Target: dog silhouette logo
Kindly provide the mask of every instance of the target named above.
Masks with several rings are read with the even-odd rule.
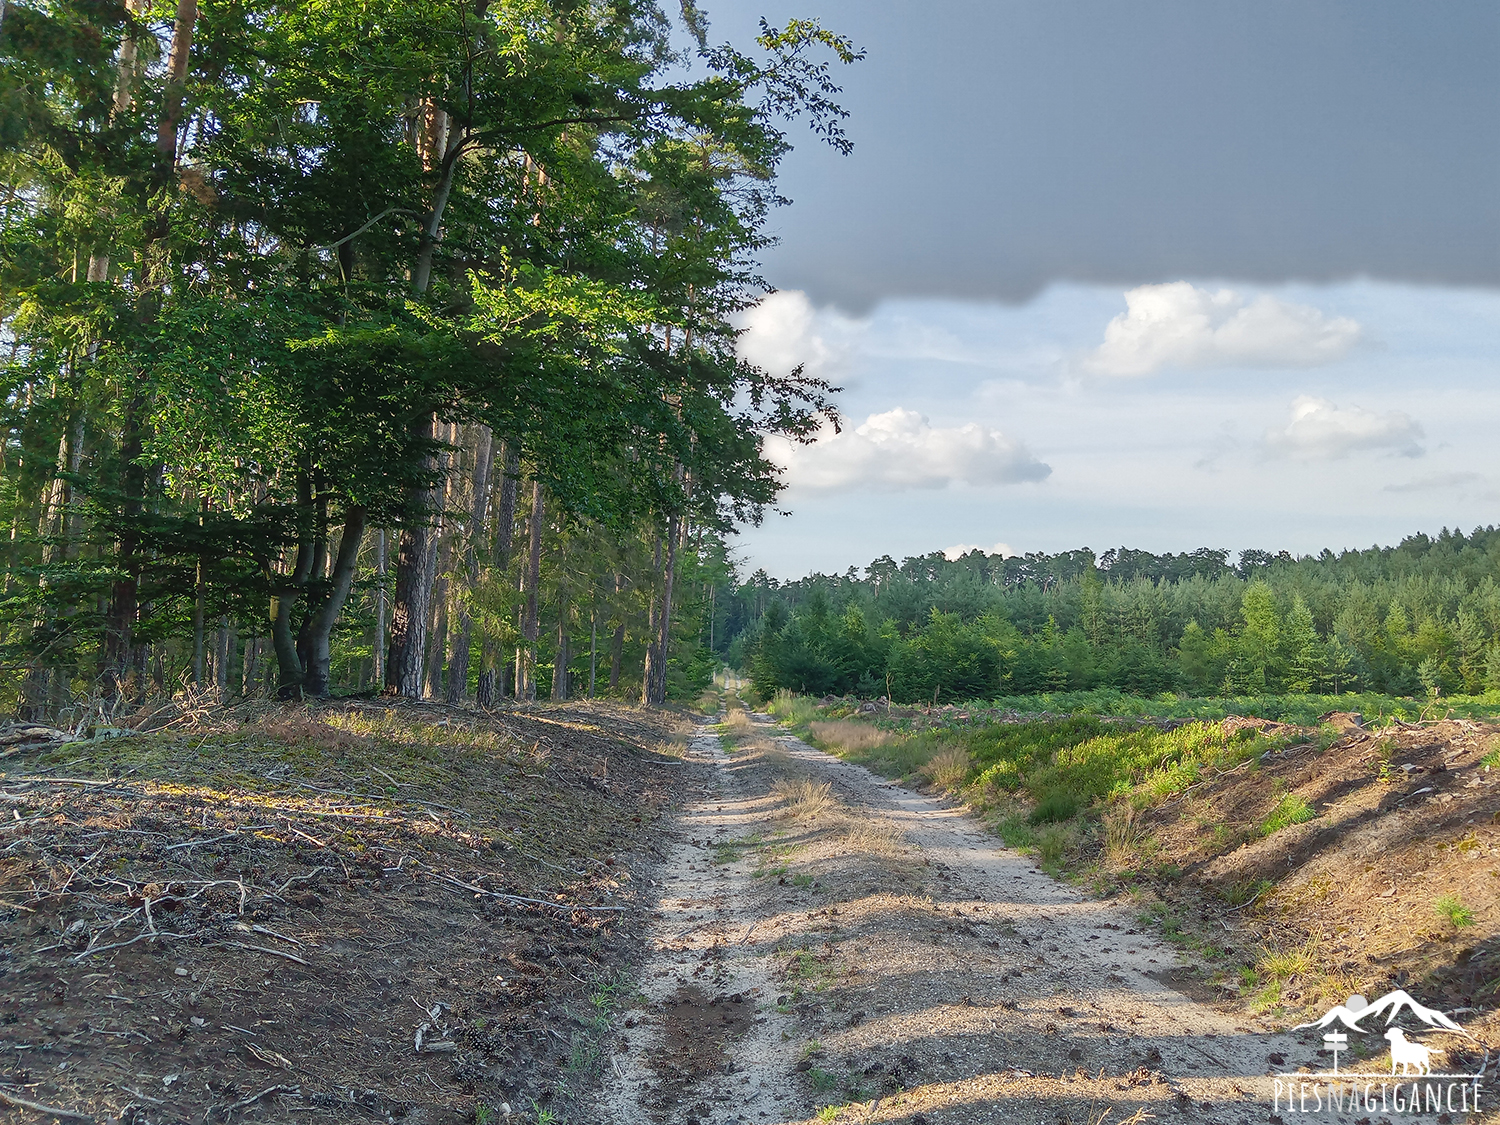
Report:
[[[1443,1011],[1422,1004],[1405,991],[1397,989],[1370,1003],[1361,995],[1350,996],[1343,1004],[1334,1006],[1318,1020],[1294,1026],[1293,1031],[1308,1029],[1328,1030],[1324,1035],[1325,1049],[1333,1053],[1333,1066],[1327,1077],[1348,1076],[1349,1072],[1341,1072],[1338,1063],[1339,1052],[1350,1050],[1348,1031],[1366,1034],[1379,1033],[1390,1046],[1390,1075],[1395,1076],[1399,1067],[1403,1076],[1433,1076],[1433,1056],[1446,1053],[1442,1046],[1428,1044],[1408,1037],[1408,1030],[1396,1025],[1397,1019],[1405,1016],[1408,1022],[1420,1025],[1412,1028],[1414,1035],[1430,1029],[1435,1032],[1448,1032],[1474,1042],[1474,1037]],[[1383,1031],[1367,1025],[1384,1016]]]

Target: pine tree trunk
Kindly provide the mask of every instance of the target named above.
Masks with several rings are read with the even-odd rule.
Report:
[[[125,695],[136,665],[132,635],[139,613],[140,538],[131,521],[144,511],[147,475],[138,462],[143,450],[142,428],[147,404],[143,393],[139,388],[125,406],[121,449],[123,508],[127,523],[116,544],[116,566],[121,576],[114,582],[105,622],[104,695],[112,710]],[[197,0],[179,0],[173,30],[162,109],[157,131],[153,179],[158,189],[166,189],[174,172],[184,84],[189,65],[191,45],[198,13]],[[153,248],[169,231],[164,213],[148,221],[142,255],[150,272],[156,270]],[[139,320],[148,324],[155,319],[154,296],[143,296],[138,312]],[[143,687],[144,675],[135,678]]]
[[[447,641],[447,604],[452,545],[449,514],[454,484],[454,458],[450,449],[439,455],[438,463],[442,482],[439,507],[432,545],[424,574],[428,594],[429,614],[422,679],[422,698],[434,698],[441,694],[441,676]],[[456,436],[458,426],[449,424],[437,427],[438,438],[451,446]]]
[[[528,525],[528,556],[522,576],[521,592],[526,596],[522,612],[522,643],[517,652],[516,681],[516,698],[530,702],[536,699],[535,672],[539,624],[538,607],[538,594],[544,513],[544,500],[541,482],[537,479],[533,481],[531,510]]]
[[[435,533],[427,526],[403,528],[398,548],[395,600],[392,615],[390,648],[385,680],[386,690],[410,698],[420,698],[424,679],[428,616],[433,605],[432,574]],[[434,252],[440,239],[442,219],[453,186],[463,134],[450,128],[448,116],[429,99],[424,105],[424,126],[418,142],[419,156],[428,172],[440,166],[441,172],[423,228],[412,273],[413,293],[420,299],[425,297],[430,285]],[[412,509],[430,509],[435,498],[432,489],[414,489],[407,499]],[[435,414],[425,421],[425,436],[436,439],[439,426]]]
[[[662,538],[657,534],[653,558],[652,590],[648,608],[646,636],[647,641],[644,652],[641,691],[641,705],[648,706],[654,702],[654,686],[659,660],[655,640],[658,630],[658,619],[661,599]]]
[[[674,591],[675,564],[678,542],[676,517],[670,522],[667,538],[667,547],[662,584],[662,602],[657,626],[658,632],[655,642],[657,657],[652,692],[652,703],[659,706],[665,703],[667,690],[667,662],[669,653]]]
[[[493,541],[494,565],[497,581],[503,581],[509,566],[512,548],[519,476],[519,450],[515,440],[505,440],[500,443],[498,454],[501,475],[495,485],[498,493]],[[481,671],[475,698],[483,706],[492,706],[496,699],[506,696],[507,665],[500,660],[499,646],[487,635],[481,652]]]
[[[570,697],[568,667],[571,657],[569,633],[567,627],[568,606],[565,602],[559,605],[559,618],[557,630],[557,653],[554,661],[552,691],[551,696],[553,700],[564,701]]]
[[[597,606],[591,611],[590,624],[590,652],[588,698],[594,699],[596,691],[597,656]]]
[[[217,632],[213,679],[220,702],[227,700],[229,693],[229,678],[231,657],[235,649],[234,640],[234,628],[229,617],[221,617]]]
[[[398,539],[395,586],[384,687],[387,692],[414,699],[421,697],[427,627],[432,594],[429,568],[435,564],[436,532],[429,522],[436,497],[436,489],[423,489],[409,497],[410,513]],[[431,441],[436,440],[438,423],[435,415],[428,415],[414,427],[414,438]],[[427,470],[436,469],[435,458],[429,455],[424,466]]]
[[[442,696],[442,675],[448,640],[448,604],[450,593],[450,573],[453,549],[453,536],[447,527],[443,527],[435,557],[434,574],[431,584],[431,619],[428,650],[423,677],[423,698],[438,698]]]
[[[372,647],[373,682],[383,686],[385,679],[387,608],[387,530],[381,527],[375,534],[376,568],[377,584],[375,593],[376,617],[374,637]]]
[[[476,427],[475,454],[472,481],[472,506],[465,552],[466,595],[471,595],[480,581],[480,547],[487,518],[494,447],[490,430],[483,425]],[[460,703],[466,698],[473,627],[469,597],[465,595],[458,600],[458,618],[454,632],[453,654],[449,667],[446,697],[449,703]]]
[[[109,606],[105,615],[104,668],[104,697],[112,711],[127,695],[134,626],[138,616],[139,573],[141,568],[139,535],[132,521],[143,511],[146,474],[138,462],[143,449],[139,420],[144,411],[144,399],[138,391],[126,406],[120,461],[123,466],[123,506],[126,522],[115,544],[115,554],[118,576],[112,585]]]
[[[611,661],[609,679],[609,689],[612,695],[617,692],[622,669],[623,651],[626,629],[625,612],[619,596],[624,589],[624,576],[617,570],[614,575],[614,585],[617,609],[620,616],[613,634],[611,645]]]
[[[200,555],[197,561],[195,571],[194,603],[192,622],[193,638],[193,678],[194,686],[201,689],[204,683],[205,662],[206,575],[204,558]]]

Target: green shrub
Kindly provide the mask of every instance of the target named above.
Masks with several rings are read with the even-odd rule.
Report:
[[[1026,817],[1014,814],[1001,818],[992,827],[1007,846],[1019,849],[1031,848],[1035,843],[1035,834]]]
[[[1073,838],[1067,829],[1059,825],[1050,825],[1037,834],[1036,841],[1037,856],[1044,869],[1053,870],[1061,866]]]
[[[796,694],[782,688],[776,692],[768,707],[769,712],[779,720],[794,727],[808,725],[818,714],[818,703],[810,697]]]
[[[1039,825],[1071,819],[1079,811],[1081,799],[1078,794],[1059,789],[1045,793],[1038,801],[1028,817],[1028,822],[1033,825]]]
[[[1303,797],[1293,794],[1286,794],[1260,825],[1259,831],[1262,836],[1268,836],[1284,828],[1303,823],[1314,818],[1317,814]]]

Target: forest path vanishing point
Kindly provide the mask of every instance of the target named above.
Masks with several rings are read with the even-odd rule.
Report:
[[[1271,1073],[1325,1065],[1307,1044],[1227,1016],[1162,984],[1178,963],[1173,949],[1143,932],[1128,906],[1092,901],[1050,877],[943,802],[905,790],[804,744],[757,714],[752,734],[729,752],[706,730],[693,740],[689,754],[703,772],[701,798],[685,811],[658,875],[657,900],[640,987],[645,1002],[626,1017],[606,1068],[598,1119],[617,1125],[755,1125],[821,1121],[939,1123],[1000,1122],[1093,1125],[1149,1120],[1228,1123],[1265,1121],[1271,1106]]]

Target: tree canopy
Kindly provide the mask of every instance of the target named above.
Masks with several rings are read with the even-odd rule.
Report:
[[[1,644],[24,707],[129,699],[251,659],[237,647],[269,632],[282,693],[325,693],[347,601],[376,603],[370,662],[394,690],[420,695],[417,672],[455,641],[436,634],[435,588],[469,631],[487,583],[535,599],[539,581],[512,547],[517,534],[574,536],[587,527],[657,543],[645,575],[600,571],[593,585],[652,586],[664,612],[646,611],[660,665],[668,656],[677,547],[758,519],[782,487],[761,443],[772,432],[807,440],[834,414],[830,387],[799,370],[764,371],[737,358],[730,318],[765,291],[756,271],[791,122],[799,118],[837,151],[849,149],[831,67],[860,57],[849,41],[808,20],[763,27],[752,50],[708,45],[703,15],[685,3],[686,31],[702,44],[691,60],[674,53],[668,16],[644,0],[470,0],[457,4],[384,0],[198,5],[197,0],[41,0],[5,6],[0,22],[0,231],[6,428],[3,511],[10,523]],[[494,617],[481,675],[496,672],[501,635],[535,653],[536,609],[511,605]],[[233,657],[210,653],[213,623],[235,634]]]

